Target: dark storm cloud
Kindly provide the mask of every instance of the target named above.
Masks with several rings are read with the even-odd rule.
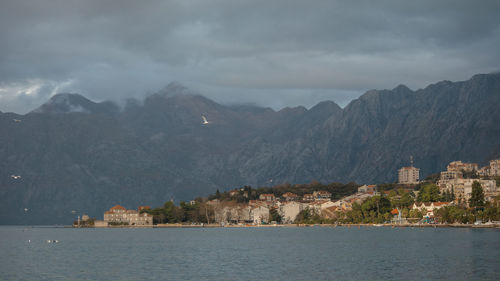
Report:
[[[371,88],[391,88],[401,83],[417,88],[442,79],[457,80],[467,79],[474,74],[498,70],[500,39],[499,1],[229,1],[67,1],[0,1],[0,110],[25,112],[58,91],[79,92],[95,100],[113,99],[117,100],[157,90],[169,82],[177,80],[220,102],[250,102],[273,107],[302,104],[308,107],[325,98],[344,104]]]

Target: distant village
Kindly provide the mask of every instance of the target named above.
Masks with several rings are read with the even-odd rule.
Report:
[[[291,191],[294,187],[268,188],[267,193],[248,187],[244,187],[183,203],[178,207],[172,202],[167,202],[164,207],[152,209],[148,206],[141,206],[134,210],[128,210],[118,204],[104,213],[103,220],[94,220],[84,215],[73,224],[77,227],[121,227],[125,226],[146,227],[175,225],[216,225],[220,226],[241,225],[253,226],[306,223],[363,223],[402,224],[441,223],[453,221],[455,223],[477,223],[479,218],[488,219],[490,223],[500,220],[499,204],[500,186],[500,159],[490,161],[489,166],[479,168],[477,164],[458,161],[450,162],[445,171],[440,172],[439,177],[432,180],[420,181],[419,169],[412,165],[398,169],[398,184],[364,185],[356,187],[341,187],[352,191],[349,195],[338,198],[339,194],[332,194],[336,187],[330,187],[330,192],[326,190],[328,186],[317,183],[303,186],[295,185],[295,190],[310,190],[310,193],[298,194]],[[460,214],[453,217],[452,211],[462,210]]]

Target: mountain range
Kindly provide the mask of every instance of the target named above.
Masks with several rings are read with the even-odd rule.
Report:
[[[78,94],[57,94],[46,103],[28,114],[0,113],[0,224],[69,224],[79,213],[101,218],[104,211],[118,203],[132,209],[142,205],[160,206],[167,200],[188,200],[215,192],[245,185],[268,186],[285,183],[332,182],[382,183],[396,181],[398,167],[409,165],[409,158],[413,156],[415,166],[421,168],[421,177],[441,171],[450,161],[459,160],[485,164],[488,160],[500,157],[500,73],[476,75],[466,81],[454,82],[442,81],[414,91],[403,85],[390,90],[370,90],[343,108],[331,101],[324,101],[309,109],[303,107],[285,108],[280,110],[248,105],[223,105],[191,91],[178,83],[173,83],[142,101],[130,99],[122,109],[111,102],[96,103]]]

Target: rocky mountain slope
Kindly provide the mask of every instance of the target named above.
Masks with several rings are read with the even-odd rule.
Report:
[[[457,82],[442,81],[415,92],[402,85],[391,90],[369,91],[343,109],[331,101],[322,102],[308,110],[302,107],[283,109],[279,111],[253,106],[225,106],[193,93],[175,82],[141,102],[132,100],[121,111],[110,102],[96,103],[76,94],[60,94],[29,114],[0,113],[0,224],[44,223],[70,223],[79,212],[102,218],[102,212],[117,203],[132,209],[141,204],[157,206],[170,199],[183,200],[242,185],[262,186],[283,183],[302,183],[314,180],[367,183],[395,181],[398,168],[407,164],[411,154],[423,176],[439,171],[453,160],[473,161],[481,164],[500,155],[500,74],[475,75],[469,81]]]

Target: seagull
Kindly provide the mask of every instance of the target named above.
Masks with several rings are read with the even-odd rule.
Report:
[[[13,119],[14,122],[21,122],[21,120],[17,119]]]
[[[26,213],[29,209],[28,208],[24,208],[24,210]]]
[[[204,115],[202,115],[203,123],[201,124],[206,125],[210,123]]]
[[[19,179],[22,177],[18,175],[11,175],[11,178],[15,179]]]

